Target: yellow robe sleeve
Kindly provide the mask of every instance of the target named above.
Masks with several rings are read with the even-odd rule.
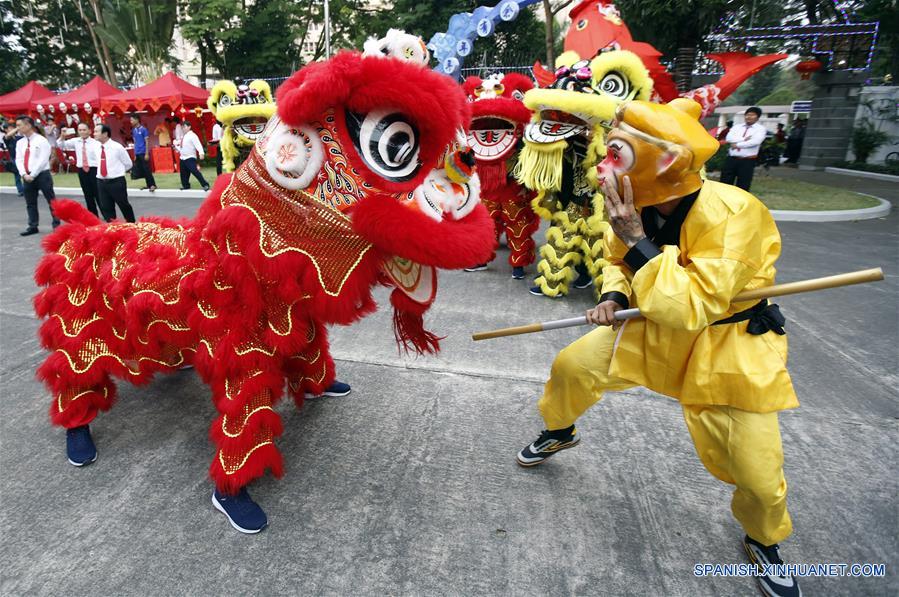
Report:
[[[682,256],[679,247],[666,244],[659,254],[651,258],[636,271],[630,283],[644,318],[677,329],[699,330],[724,317],[727,313],[740,310],[732,308],[732,299],[747,287],[761,267],[765,247],[770,244],[764,240],[759,214],[753,209],[747,209],[735,214],[731,214],[703,232],[691,245],[690,256]],[[633,262],[629,251],[627,263]]]
[[[630,280],[630,272],[623,258],[628,249],[610,229],[603,237],[603,253],[608,263],[602,270],[602,295],[613,292],[617,292],[622,294],[632,303],[632,292]]]

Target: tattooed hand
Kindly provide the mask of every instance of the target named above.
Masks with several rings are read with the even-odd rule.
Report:
[[[623,198],[619,195],[608,179],[603,183],[602,188],[605,198],[605,208],[607,217],[616,236],[630,249],[646,236],[643,228],[641,219],[635,208],[633,200],[633,193],[629,176],[623,176]]]

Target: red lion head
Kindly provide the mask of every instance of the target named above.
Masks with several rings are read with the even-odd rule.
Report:
[[[346,51],[325,62],[311,64],[292,76],[277,91],[278,114],[272,118],[254,149],[269,178],[288,192],[303,192],[350,215],[355,230],[383,252],[426,265],[454,269],[469,265],[492,246],[489,218],[479,201],[480,185],[467,150],[459,151],[470,116],[469,102],[450,78],[427,69],[410,54],[379,51],[365,54]]]
[[[524,93],[534,87],[532,80],[527,76],[516,73],[491,75],[485,79],[470,77],[465,80],[463,87],[470,102],[472,115],[467,142],[474,152],[483,190],[488,193],[504,183],[507,171],[506,162],[514,153],[532,113],[523,104]]]

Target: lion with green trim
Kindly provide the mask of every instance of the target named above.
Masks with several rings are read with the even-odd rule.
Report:
[[[222,123],[223,131],[219,149],[222,153],[222,164],[224,172],[233,172],[248,154],[265,128],[266,124],[276,110],[269,84],[262,80],[253,80],[248,85],[238,84],[231,81],[220,81],[214,85],[207,102],[208,107],[218,121]]]
[[[524,97],[524,105],[534,113],[524,133],[524,143],[515,172],[516,178],[526,187],[538,193],[532,205],[537,214],[551,223],[546,235],[547,242],[539,249],[538,275],[532,293],[556,298],[567,294],[571,285],[584,289],[594,283],[597,290],[601,287],[601,273],[605,262],[602,258],[602,236],[609,227],[603,216],[603,198],[596,179],[595,166],[606,156],[605,139],[619,104],[632,100],[649,100],[652,93],[652,80],[638,55],[628,51],[613,50],[602,53],[590,60],[582,60],[575,52],[566,52],[557,59],[555,81],[546,88],[529,90]]]

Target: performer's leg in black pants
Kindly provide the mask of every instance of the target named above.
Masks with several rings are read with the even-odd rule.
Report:
[[[140,166],[140,168],[143,173],[148,188],[156,188],[156,183],[151,168],[150,164],[145,155],[135,155],[135,160]]]
[[[120,177],[110,181],[110,187],[112,199],[118,207],[124,219],[128,222],[135,222],[136,220],[134,212],[127,195],[127,186],[125,177]]]
[[[114,190],[112,184],[115,180],[103,179],[97,179],[97,202],[103,219],[107,222],[111,221],[116,217],[115,206],[115,202],[113,194]]]
[[[223,163],[222,156],[221,147],[219,146],[216,153],[216,171],[217,175],[221,175],[223,170]]]
[[[746,159],[744,160],[740,160],[737,169],[737,181],[736,186],[748,192],[750,188],[754,173],[754,171],[757,161],[753,159]]]
[[[737,165],[739,161],[730,156],[727,156],[721,171],[720,182],[733,185],[736,175]]]
[[[196,158],[189,158],[181,162],[182,166],[186,166],[189,172],[195,176],[200,183],[202,187],[206,188],[210,186],[203,176],[198,166]]]
[[[92,167],[86,172],[80,169],[78,171],[79,182],[84,195],[85,204],[88,210],[95,215],[99,216],[97,205],[97,192],[96,167]]]
[[[179,171],[181,183],[181,188],[182,190],[190,188],[190,172],[188,168],[187,160],[181,159],[180,164]]]
[[[39,222],[39,212],[37,206],[37,197],[39,190],[37,180],[28,181],[23,179],[24,194],[27,216],[27,226],[28,230],[37,229]]]
[[[37,228],[38,223],[37,196],[38,190],[42,193],[50,208],[53,227],[57,227],[60,223],[53,212],[51,202],[55,197],[52,176],[49,170],[45,170],[36,176],[31,183],[26,183],[25,195],[26,199],[26,205],[29,215],[29,227]],[[30,185],[31,189],[31,199],[29,203],[29,194],[28,189]]]

